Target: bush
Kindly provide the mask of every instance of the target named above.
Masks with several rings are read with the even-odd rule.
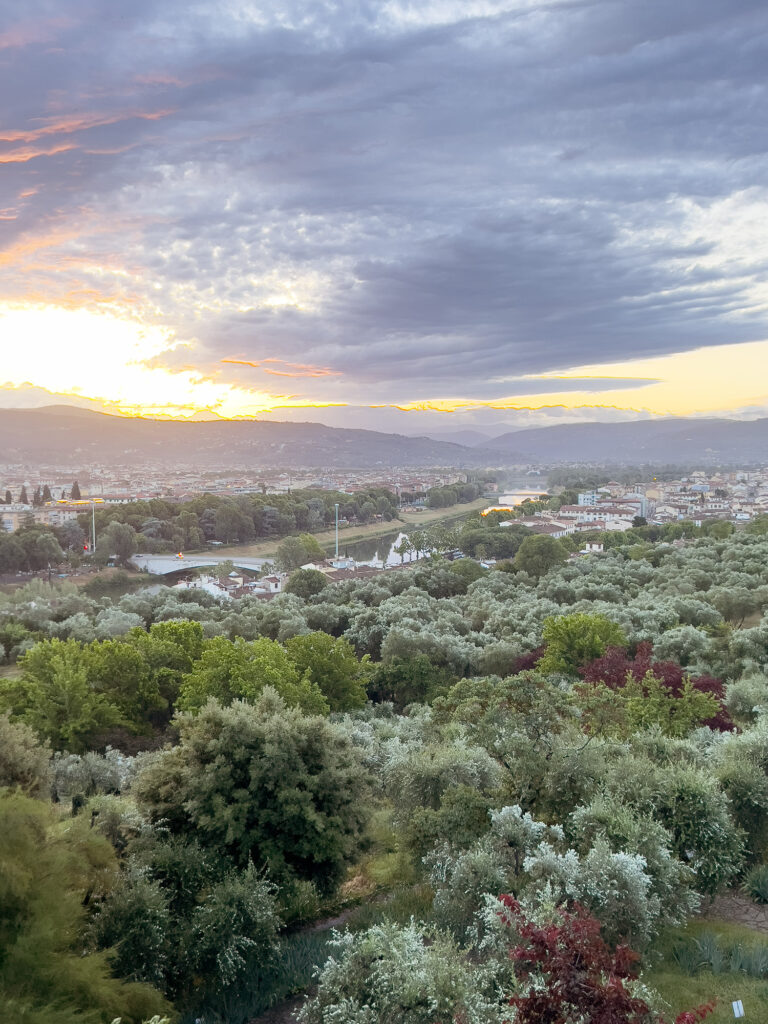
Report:
[[[753,868],[747,875],[742,887],[744,892],[749,895],[752,900],[759,904],[768,904],[768,865],[760,865]]]
[[[486,973],[473,967],[452,940],[442,933],[424,933],[414,922],[404,927],[388,924],[377,925],[359,934],[336,935],[331,944],[334,953],[318,975],[318,993],[301,1008],[297,1017],[300,1024],[327,1024],[332,1021],[347,1024],[433,1024],[437,1021],[461,1021],[467,1024],[500,1024],[508,1013]]]
[[[347,735],[322,717],[306,716],[286,705],[269,686],[253,706],[237,700],[228,708],[210,700],[197,715],[181,715],[175,720],[181,736],[179,746],[154,757],[141,772],[133,788],[137,799],[155,821],[164,819],[173,833],[197,839],[204,847],[241,868],[251,863],[267,868],[274,880],[303,879],[314,882],[322,893],[331,891],[342,878],[345,868],[358,854],[367,817],[365,773]]]

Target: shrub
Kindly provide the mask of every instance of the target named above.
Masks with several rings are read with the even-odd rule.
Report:
[[[768,865],[760,865],[753,868],[747,875],[742,887],[745,893],[747,893],[754,902],[761,904],[768,904]]]

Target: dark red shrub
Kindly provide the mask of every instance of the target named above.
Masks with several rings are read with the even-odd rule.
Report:
[[[577,1019],[593,1024],[664,1024],[663,1018],[659,1017],[642,998],[633,995],[626,983],[635,976],[639,960],[637,953],[622,944],[612,951],[600,937],[600,923],[577,904],[572,912],[559,907],[556,920],[544,926],[537,925],[526,918],[519,903],[509,895],[503,895],[501,917],[519,937],[519,942],[509,953],[521,989],[509,1001],[516,1011],[514,1024],[568,1024]],[[713,1002],[682,1013],[675,1019],[675,1024],[696,1024],[707,1016],[715,1006]],[[546,980],[545,986],[536,985],[526,986],[527,982],[541,977]]]
[[[626,649],[618,647],[608,647],[604,655],[587,664],[580,672],[587,683],[602,682],[613,689],[620,689],[625,685],[628,675],[640,682],[649,671],[663,683],[673,696],[679,696],[687,673],[679,664],[673,661],[654,661],[652,645],[648,642],[639,643],[634,659],[628,656]],[[694,688],[714,696],[720,705],[717,714],[703,723],[713,729],[720,731],[731,731],[735,727],[724,705],[724,685],[720,679],[706,675],[691,678]]]

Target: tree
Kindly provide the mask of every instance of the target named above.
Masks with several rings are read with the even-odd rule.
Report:
[[[6,489],[5,494],[5,505],[9,505],[13,503],[12,495],[10,490]]]
[[[24,547],[15,536],[6,536],[0,533],[0,573],[12,573],[20,571],[26,568],[28,564],[27,554]]]
[[[557,907],[553,923],[539,925],[526,918],[519,903],[508,895],[500,898],[503,920],[521,940],[510,952],[518,987],[509,1002],[515,1009],[515,1024],[568,1024],[576,1020],[589,1024],[663,1024],[663,1020],[653,1011],[642,996],[633,990],[639,956],[628,947],[621,945],[612,952],[601,938],[599,923],[577,905],[573,912]],[[704,1019],[715,1006],[711,1003],[679,1015],[675,1024],[693,1024]]]
[[[38,485],[33,495],[33,502],[32,500],[33,507],[38,507],[42,505],[42,495],[41,490],[39,485]]]
[[[77,641],[53,639],[39,643],[23,655],[19,662],[22,672],[21,679],[11,681],[2,694],[2,702],[14,718],[21,719],[57,750],[83,751],[89,747],[100,732],[123,721],[118,708],[103,694],[94,691],[88,681],[85,655]]]
[[[319,687],[308,677],[299,671],[287,652],[278,642],[262,637],[250,643],[238,638],[233,642],[224,637],[214,637],[204,643],[200,658],[182,682],[177,706],[181,711],[197,712],[212,698],[227,706],[237,699],[255,702],[265,687],[272,687],[289,706],[297,706],[314,714],[327,714],[328,705]]]
[[[329,581],[326,575],[318,570],[312,569],[303,569],[299,568],[292,573],[285,586],[285,592],[293,594],[305,600],[319,593],[328,586]]]
[[[197,716],[181,715],[175,720],[181,737],[178,746],[157,756],[140,774],[133,788],[137,798],[155,820],[165,819],[174,833],[191,836],[241,868],[252,862],[258,867],[267,866],[271,877],[279,881],[291,877],[313,881],[321,891],[332,891],[361,849],[362,831],[368,816],[365,802],[366,784],[360,761],[346,733],[321,717],[305,716],[288,706],[269,688],[254,706],[238,701],[226,708],[211,700]]]
[[[620,626],[602,615],[593,615],[582,613],[572,613],[567,615],[549,617],[545,620],[542,636],[547,649],[536,667],[542,672],[561,672],[574,675],[586,664],[602,656],[608,646],[622,647],[626,645],[626,640]]]
[[[331,711],[346,711],[366,704],[366,683],[369,675],[368,656],[364,657],[362,663],[357,658],[349,641],[344,638],[335,638],[324,632],[318,631],[289,638],[285,643],[285,648],[299,675],[305,677],[318,686],[327,700]]]
[[[514,558],[514,566],[519,571],[523,571],[534,577],[542,577],[553,568],[564,563],[568,557],[568,551],[557,539],[544,535],[527,536],[523,541]]]
[[[323,561],[325,556],[316,539],[308,534],[286,537],[277,548],[277,561],[281,568],[287,571],[292,571],[313,560],[318,561]]]
[[[306,533],[301,533],[299,538],[303,545],[306,557],[305,561],[324,561],[326,557],[325,553],[316,538],[312,534]]]
[[[404,562],[405,555],[413,551],[413,545],[407,536],[404,535],[399,542],[399,543],[395,545],[393,549],[396,554],[400,555],[402,565]]]
[[[79,484],[76,479],[73,483],[70,493],[70,500],[77,501],[81,500],[81,493]]]
[[[50,804],[5,791],[0,796],[0,1019],[35,1024],[75,1024],[76,1020],[111,1020],[121,1015],[126,1024],[135,1024],[171,1009],[159,993],[145,985],[127,985],[112,977],[104,955],[86,954],[84,933],[86,906],[94,893],[110,888],[117,869],[109,843],[82,819],[67,823],[67,828],[57,828]]]
[[[403,927],[387,922],[356,933],[341,933],[330,941],[334,950],[325,967],[319,972],[317,993],[304,1004],[296,1017],[300,1024],[325,1024],[335,1020],[347,1024],[436,1024],[450,1021],[463,1024],[499,1024],[507,1018],[497,994],[487,994],[488,976],[472,965],[469,958],[447,934],[439,932],[424,933],[413,920]]]
[[[433,699],[446,691],[454,679],[447,670],[434,664],[433,660],[426,654],[418,654],[409,658],[394,657],[388,661],[376,664],[369,688],[371,699],[379,702],[392,701],[400,710],[413,703],[430,703]]]
[[[28,505],[29,503],[26,487],[27,486],[23,485],[20,493],[19,502],[24,505]]]
[[[34,797],[45,797],[48,792],[48,772],[51,754],[48,744],[42,744],[32,729],[20,722],[12,722],[7,713],[0,715],[0,787],[19,788],[27,795]]]
[[[86,534],[80,525],[74,520],[69,520],[61,525],[58,529],[57,534],[59,538],[59,543],[67,549],[82,552],[86,538]]]
[[[138,548],[136,533],[133,527],[128,524],[112,521],[98,539],[98,548],[107,558],[114,555],[122,566],[126,566]]]
[[[45,484],[42,491],[42,502],[44,503],[52,501],[52,497],[49,485]]]
[[[371,520],[376,513],[376,507],[372,501],[366,501],[358,508],[357,517],[361,523],[366,524]]]

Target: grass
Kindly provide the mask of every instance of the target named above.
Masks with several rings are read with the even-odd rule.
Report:
[[[16,665],[5,665],[0,667],[0,678],[15,679],[21,677],[21,669]]]
[[[643,981],[658,992],[670,1007],[668,1017],[673,1020],[678,1013],[717,998],[718,1002],[714,1013],[706,1019],[713,1024],[723,1024],[734,1019],[731,1004],[734,1000],[741,999],[745,1008],[745,1022],[768,1020],[768,980],[747,975],[758,970],[763,960],[768,968],[768,941],[765,935],[739,924],[715,920],[693,920],[685,928],[669,929],[656,946],[656,952],[662,956],[662,962],[656,967],[643,972]],[[704,959],[710,962],[702,967]]]
[[[750,978],[740,974],[714,974],[710,972],[702,972],[694,977],[666,968],[644,972],[642,981],[656,990],[670,1007],[668,1017],[673,1020],[678,1013],[717,998],[718,1002],[714,1012],[706,1019],[708,1024],[725,1024],[734,1020],[731,1002],[741,999],[745,1010],[745,1023],[768,1020],[768,982]]]

